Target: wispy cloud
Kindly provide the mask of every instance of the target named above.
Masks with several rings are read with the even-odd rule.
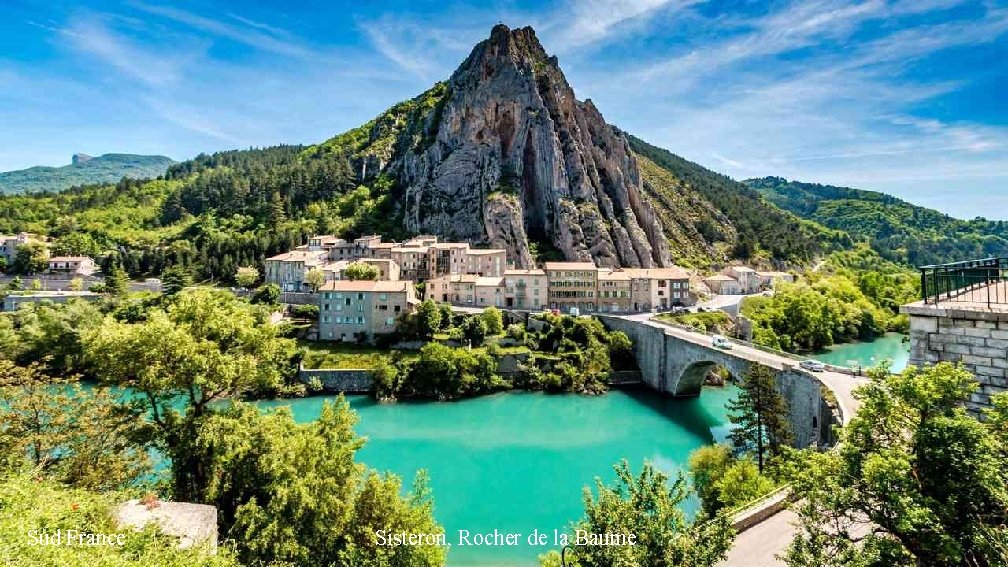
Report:
[[[157,53],[119,33],[115,32],[109,24],[108,18],[90,15],[72,20],[68,25],[58,28],[50,28],[68,39],[77,50],[111,66],[129,77],[152,86],[162,86],[176,82],[181,78],[185,57],[182,51],[169,55]]]
[[[644,23],[661,10],[677,11],[702,2],[704,0],[582,0],[570,2],[562,6],[545,23],[544,35],[550,37],[550,48],[562,53],[607,39],[622,27]]]
[[[179,9],[163,6],[138,3],[133,6],[147,13],[172,20],[213,35],[240,43],[256,49],[294,57],[305,58],[313,55],[312,50],[297,42],[289,39],[289,35],[278,28],[261,24],[232,15],[226,16],[233,21],[237,21],[240,25],[235,25],[227,21],[210,17]]]

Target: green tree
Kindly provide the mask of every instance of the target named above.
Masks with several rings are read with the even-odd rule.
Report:
[[[496,336],[502,334],[504,330],[502,312],[495,307],[492,306],[485,308],[481,316],[486,326],[486,334],[490,336]]]
[[[776,486],[773,480],[760,473],[756,464],[749,458],[742,458],[731,463],[724,471],[716,486],[720,508],[731,509],[751,502],[773,491]]]
[[[767,454],[774,457],[780,455],[782,447],[789,446],[793,437],[788,419],[788,404],[776,390],[776,379],[773,371],[765,366],[753,362],[741,380],[738,396],[728,404],[729,418],[733,426],[731,437],[736,447],[748,451],[755,451],[759,472],[763,473]]]
[[[308,286],[312,293],[317,293],[320,288],[325,284],[326,279],[325,272],[318,268],[312,268],[305,273],[304,284]]]
[[[726,471],[733,461],[730,449],[726,444],[716,444],[702,447],[695,450],[690,454],[688,461],[690,478],[694,489],[701,500],[705,512],[714,513],[722,507],[720,496],[719,484]]]
[[[274,190],[271,195],[269,215],[269,220],[273,226],[278,226],[282,224],[286,221],[287,217],[284,203],[279,191]]]
[[[7,271],[8,265],[7,258],[5,257],[0,257],[0,273],[3,273]]]
[[[144,322],[132,324],[122,323],[108,317],[102,326],[85,334],[85,356],[96,376],[107,382],[131,387],[137,390],[158,436],[158,447],[171,458],[173,494],[178,500],[205,502],[204,490],[209,482],[206,456],[195,443],[200,426],[218,401],[250,394],[285,392],[284,376],[292,367],[293,341],[279,337],[279,328],[267,322],[260,310],[228,293],[205,290],[185,291],[173,297],[166,309],[152,311]]]
[[[71,280],[68,287],[70,291],[82,291],[84,288],[84,283],[82,278],[76,277]]]
[[[16,276],[9,282],[8,287],[8,291],[20,291],[23,286],[22,280],[20,276]]]
[[[346,267],[344,271],[344,276],[349,280],[378,280],[380,276],[380,271],[376,266],[362,262],[353,262]]]
[[[439,546],[381,546],[375,532],[444,533],[433,517],[431,497],[422,471],[411,493],[402,498],[399,479],[392,475],[380,475],[355,462],[354,455],[365,443],[352,429],[358,419],[342,396],[334,404],[326,403],[318,420],[302,425],[295,422],[288,408],[281,408],[264,415],[256,407],[237,403],[225,412],[214,414],[201,428],[199,442],[201,453],[212,456],[206,464],[210,470],[207,500],[218,508],[220,524],[227,537],[236,543],[238,557],[248,565],[283,564],[297,566],[334,565],[371,565],[430,566],[444,564],[444,549]]]
[[[39,242],[29,242],[17,247],[13,267],[15,272],[21,274],[33,274],[44,272],[48,266],[48,252],[44,244]]]
[[[453,321],[453,315],[452,306],[447,303],[441,303],[437,305],[440,312],[440,321],[439,330],[446,331],[451,328]]]
[[[431,340],[436,332],[441,328],[442,313],[436,303],[428,299],[420,303],[417,307],[413,315],[415,321],[416,335],[423,340]]]
[[[105,293],[112,295],[120,295],[126,293],[129,287],[129,279],[126,273],[118,262],[112,262],[104,278]]]
[[[44,288],[40,279],[36,278],[36,279],[32,280],[31,287],[31,291],[40,291]]]
[[[135,483],[150,470],[144,440],[146,436],[142,422],[138,421],[131,409],[119,403],[103,387],[84,392],[75,380],[42,375],[38,366],[20,367],[0,358],[0,453],[24,457],[38,474],[72,485],[98,490],[118,489]]]
[[[482,345],[488,333],[486,320],[481,316],[467,316],[463,322],[460,328],[463,338],[468,341],[470,346],[477,347]]]
[[[258,304],[274,305],[278,303],[280,296],[280,289],[278,285],[274,283],[270,283],[259,287],[253,295],[252,298],[252,302]]]
[[[74,231],[59,237],[53,243],[52,250],[54,255],[63,256],[84,256],[97,257],[101,252],[100,246],[88,232]]]
[[[246,266],[244,267],[239,267],[236,272],[235,279],[239,286],[246,289],[249,288],[257,282],[259,278],[259,271],[254,267]]]
[[[98,306],[91,302],[78,299],[72,299],[62,304],[35,303],[23,306],[13,316],[13,321],[17,331],[19,350],[16,360],[21,364],[26,366],[34,362],[42,363],[50,373],[59,374],[86,373],[86,369],[82,359],[83,339],[84,334],[99,327],[103,321],[103,315]]]
[[[899,375],[890,375],[885,368],[870,372],[870,383],[855,392],[862,405],[841,434],[837,450],[829,452],[795,451],[785,471],[794,491],[803,497],[797,506],[801,531],[790,546],[785,559],[791,566],[986,565],[1007,565],[1008,483],[1004,430],[1008,400],[1002,395],[984,421],[968,414],[964,406],[978,386],[973,376],[961,367],[943,363],[923,368],[909,367]]]
[[[587,486],[584,490],[585,516],[575,526],[574,536],[570,536],[572,564],[586,567],[624,565],[667,567],[686,565],[693,567],[713,567],[724,559],[734,537],[727,518],[719,515],[712,518],[702,514],[690,521],[680,507],[690,493],[682,475],[670,483],[666,475],[647,462],[636,478],[625,460],[615,466],[617,481],[609,487],[596,478],[597,498]],[[636,541],[634,545],[594,545],[576,540],[579,531],[583,533],[633,535]],[[544,565],[556,560],[556,551],[542,560]]]
[[[179,293],[187,287],[192,285],[192,276],[190,271],[182,265],[173,265],[165,270],[161,275],[161,288],[163,293],[167,296],[172,296]]]

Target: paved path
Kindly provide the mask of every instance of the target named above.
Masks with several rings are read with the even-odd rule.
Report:
[[[794,536],[796,530],[795,523],[799,517],[790,509],[786,509],[739,534],[736,538],[726,560],[721,563],[721,567],[777,567],[785,564],[775,556],[784,554]]]

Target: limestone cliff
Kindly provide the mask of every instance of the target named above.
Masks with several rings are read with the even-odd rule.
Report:
[[[327,146],[353,150],[355,170],[364,178],[383,173],[397,181],[400,212],[406,230],[506,248],[518,266],[532,265],[528,242],[545,242],[571,259],[592,260],[603,266],[665,266],[671,263],[669,245],[649,201],[644,197],[637,163],[624,137],[609,127],[591,101],[578,101],[554,58],[547,55],[531,27],[512,30],[500,24],[472,52],[447,81],[362,127],[355,137],[367,137],[355,148],[352,140],[333,139]]]
[[[821,233],[767,204],[747,187],[637,139],[607,124],[591,100],[578,101],[554,58],[547,54],[531,28],[512,29],[498,24],[487,39],[477,44],[451,77],[418,96],[398,104],[368,123],[306,150],[308,156],[345,155],[361,184],[383,188],[380,195],[405,233],[431,233],[444,238],[506,248],[517,267],[532,266],[534,249],[555,250],[569,260],[593,260],[601,266],[666,266],[675,263],[698,266],[722,263],[733,257],[744,259],[765,249],[785,260],[804,262],[820,251]]]

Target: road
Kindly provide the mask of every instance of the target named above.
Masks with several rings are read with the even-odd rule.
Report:
[[[785,509],[737,535],[726,561],[719,567],[777,567],[785,564],[776,557],[784,553],[796,533],[796,514],[790,510]],[[833,392],[839,407],[842,421],[845,425],[856,412],[859,402],[853,395],[854,389],[866,383],[867,379],[838,372],[826,371],[811,374]],[[735,341],[731,350],[733,355],[777,369],[795,368],[797,360],[755,348],[744,343]],[[711,348],[711,337],[705,334],[649,320],[652,314],[636,314],[622,317],[662,328],[683,340]]]
[[[809,374],[816,378],[835,394],[843,422],[847,422],[857,409],[858,402],[853,395],[853,390],[868,381],[864,378],[838,372],[826,371]],[[798,360],[756,348],[740,341],[733,341],[732,355],[779,370],[796,368]],[[652,314],[635,314],[621,317],[664,329],[669,333],[683,340],[702,346],[711,347],[711,337],[702,333],[650,320]]]

